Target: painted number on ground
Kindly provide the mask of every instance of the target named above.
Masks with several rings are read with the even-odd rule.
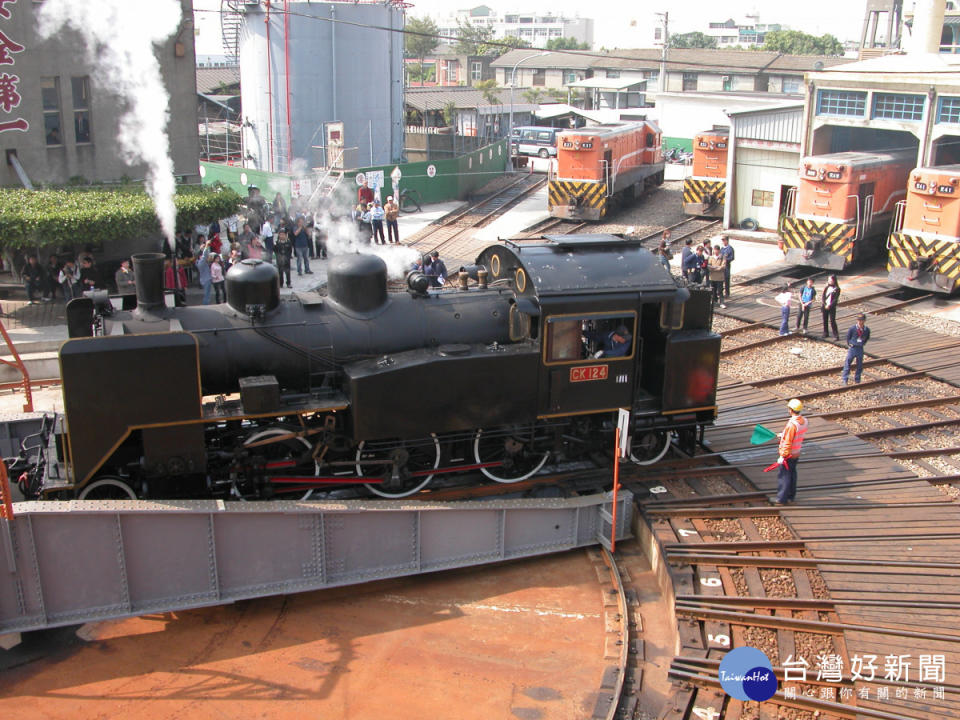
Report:
[[[663,486],[654,486],[649,489],[650,494],[662,494],[668,492],[667,488]]]
[[[694,716],[703,720],[716,720],[721,714],[713,708],[703,708],[695,705],[692,711]]]
[[[681,528],[677,530],[678,534],[682,537],[687,537],[694,536],[698,535],[697,531],[693,530],[689,530]]]
[[[723,584],[720,578],[701,578],[700,581],[703,586],[708,587],[719,587]]]
[[[708,634],[708,641],[719,645],[725,647],[729,647],[730,643],[730,637],[724,634]]]

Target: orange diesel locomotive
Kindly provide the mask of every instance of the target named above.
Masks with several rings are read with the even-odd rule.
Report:
[[[612,203],[620,201],[628,202],[663,182],[664,164],[661,148],[661,131],[652,121],[635,122],[613,122],[561,133],[557,142],[557,172],[550,180],[548,199],[550,214],[555,217],[585,220],[598,220],[605,216]]]
[[[692,176],[684,180],[682,196],[684,214],[714,217],[722,217],[726,193],[727,153],[729,134],[728,130],[712,130],[697,134],[693,141],[693,157]]]
[[[960,283],[960,177],[960,165],[955,164],[938,167],[914,169],[910,174],[907,187],[907,198],[899,203],[887,244],[889,279],[899,284],[934,292],[950,294],[956,292]]]
[[[780,232],[788,263],[841,270],[855,262],[881,253],[883,243],[869,241],[886,233],[897,202],[904,196],[907,178],[916,160],[915,151],[862,152],[852,151],[805,157],[800,164],[798,189],[790,191],[786,212],[781,222]]]

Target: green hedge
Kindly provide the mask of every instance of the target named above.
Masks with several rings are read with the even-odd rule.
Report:
[[[78,245],[117,242],[150,235],[159,235],[160,229],[151,198],[139,187],[118,187],[120,188],[62,189],[31,191],[20,189],[0,189],[0,246],[5,251],[67,244]],[[242,200],[237,193],[227,188],[192,185],[178,187],[175,202],[178,228],[188,228],[233,214]]]

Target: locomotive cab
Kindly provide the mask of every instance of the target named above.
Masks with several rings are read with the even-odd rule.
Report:
[[[727,159],[729,139],[729,130],[718,129],[699,133],[693,138],[693,163],[691,177],[685,178],[682,193],[684,214],[713,217],[722,217],[726,197]]]

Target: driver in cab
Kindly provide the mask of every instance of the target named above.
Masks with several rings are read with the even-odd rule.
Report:
[[[586,330],[583,335],[587,341],[597,342],[599,349],[592,356],[596,358],[607,357],[623,357],[629,354],[631,346],[632,335],[624,324],[620,324],[613,331],[593,330]]]

